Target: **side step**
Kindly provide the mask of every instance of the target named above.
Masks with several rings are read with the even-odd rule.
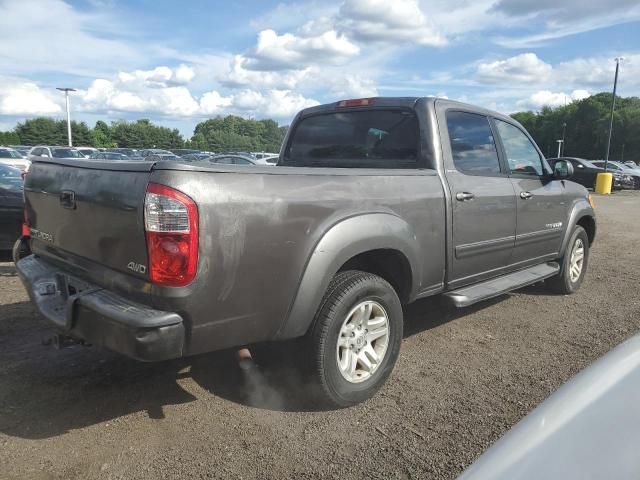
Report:
[[[555,262],[551,262],[531,267],[479,283],[445,293],[444,297],[448,298],[457,308],[466,307],[480,301],[486,300],[535,283],[556,275],[560,270],[559,264]]]

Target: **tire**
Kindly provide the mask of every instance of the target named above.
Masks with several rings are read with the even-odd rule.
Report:
[[[332,407],[347,407],[369,399],[380,389],[390,374],[398,357],[403,333],[403,311],[398,295],[389,283],[377,275],[359,271],[346,271],[336,275],[328,287],[314,320],[313,326],[307,339],[310,344],[312,378],[317,390],[319,403]]]
[[[21,238],[14,243],[12,250],[12,258],[15,264],[21,259],[31,254],[30,246],[29,245],[28,240]]]
[[[585,277],[588,265],[589,255],[589,242],[586,230],[577,224],[572,233],[561,261],[561,269],[559,274],[547,280],[546,283],[550,290],[559,294],[573,294],[579,289]],[[572,257],[577,260],[573,255],[574,249],[578,250],[581,244],[582,248],[582,260],[577,276],[575,269],[572,273]],[[576,254],[580,253],[577,250]]]

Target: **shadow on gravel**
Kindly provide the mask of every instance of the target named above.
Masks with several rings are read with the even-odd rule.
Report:
[[[239,368],[234,351],[225,351],[159,363],[145,364],[93,347],[76,346],[60,350],[42,344],[42,340],[49,332],[44,321],[36,318],[28,302],[10,305],[0,305],[0,432],[7,435],[31,439],[49,438],[99,423],[115,421],[129,414],[139,413],[156,420],[165,419],[165,406],[187,403],[198,399],[180,384],[191,379],[208,392],[229,401],[254,408],[282,411],[322,411],[314,402],[315,395],[299,362],[301,342],[252,346],[255,363],[248,369]],[[405,338],[430,329],[501,301],[503,296],[466,309],[457,309],[445,305],[438,298],[421,300],[406,309]]]

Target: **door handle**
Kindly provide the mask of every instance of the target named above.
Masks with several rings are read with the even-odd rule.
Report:
[[[76,205],[75,198],[75,192],[71,191],[62,191],[60,194],[59,200],[62,207],[68,209],[75,209]]]
[[[459,201],[464,201],[471,200],[475,197],[473,193],[467,192],[458,192],[456,195],[456,199]]]
[[[532,196],[533,198],[533,194],[527,191],[523,191],[519,193],[521,198],[526,200],[531,198]]]

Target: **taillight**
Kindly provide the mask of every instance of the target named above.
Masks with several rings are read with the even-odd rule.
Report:
[[[338,108],[350,107],[365,106],[369,106],[373,104],[373,98],[364,98],[362,99],[357,99],[343,100],[338,102],[337,105]]]
[[[166,186],[152,183],[148,185],[145,198],[144,215],[148,254],[148,263],[150,279],[155,284],[175,287],[188,285],[195,277],[197,269],[198,255],[198,214],[197,207],[193,200],[182,192]]]
[[[21,238],[28,237],[30,237],[30,231],[28,217],[28,213],[26,203],[23,210],[23,222],[21,230]]]

